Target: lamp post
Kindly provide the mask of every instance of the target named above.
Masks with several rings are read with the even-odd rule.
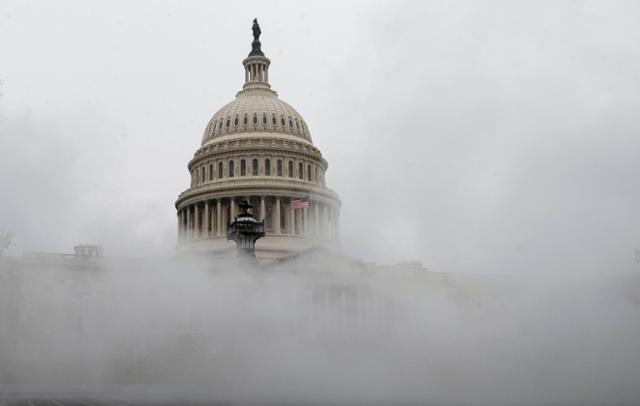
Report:
[[[235,241],[237,250],[237,257],[242,258],[255,258],[255,242],[265,235],[264,221],[258,221],[247,211],[254,206],[245,199],[239,206],[242,212],[236,216],[233,222],[228,226],[227,235],[227,240]]]

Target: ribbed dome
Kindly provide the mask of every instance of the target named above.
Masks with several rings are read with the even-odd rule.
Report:
[[[235,99],[218,110],[211,119],[204,132],[202,139],[202,145],[215,139],[230,134],[256,132],[262,132],[281,133],[298,136],[312,143],[308,127],[298,112],[289,104],[279,99],[276,92],[268,89],[257,89],[246,89],[238,93]]]

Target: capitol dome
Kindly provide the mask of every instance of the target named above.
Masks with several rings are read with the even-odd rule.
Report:
[[[317,245],[337,247],[339,238],[339,211],[341,203],[336,193],[326,186],[325,175],[328,166],[319,149],[314,146],[307,123],[293,107],[280,99],[269,83],[269,67],[271,62],[262,52],[259,40],[260,28],[254,23],[254,39],[251,52],[243,61],[245,82],[235,99],[218,110],[209,121],[202,136],[201,145],[188,165],[191,178],[190,187],[180,194],[176,202],[178,221],[178,253],[203,253],[224,256],[234,256],[234,244],[226,239],[228,226],[236,217],[241,202],[246,199],[255,207],[254,216],[260,220],[264,220],[266,235],[256,243],[256,255],[260,258],[279,258]]]
[[[312,142],[308,128],[305,122],[298,112],[287,103],[279,99],[276,92],[264,89],[246,89],[238,93],[236,99],[227,104],[216,112],[205,129],[202,140],[203,145],[225,135],[254,132],[261,132],[276,133],[296,136],[308,141]]]

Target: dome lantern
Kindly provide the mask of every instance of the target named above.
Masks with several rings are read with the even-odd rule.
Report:
[[[254,19],[252,28],[254,39],[252,43],[252,49],[247,58],[242,62],[245,69],[245,84],[243,85],[243,89],[250,89],[254,88],[265,89],[270,89],[270,86],[268,82],[268,70],[271,60],[267,59],[261,49],[261,45],[259,38],[261,31],[257,19]]]

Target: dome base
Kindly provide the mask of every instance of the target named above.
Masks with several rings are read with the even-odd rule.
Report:
[[[256,257],[262,259],[278,259],[290,256],[313,247],[317,247],[338,248],[335,242],[303,236],[280,234],[268,234],[264,237],[256,242],[255,251]],[[235,243],[231,241],[227,241],[225,236],[212,236],[209,237],[186,241],[177,245],[176,250],[177,255],[213,255],[219,258],[236,258],[236,247]]]

